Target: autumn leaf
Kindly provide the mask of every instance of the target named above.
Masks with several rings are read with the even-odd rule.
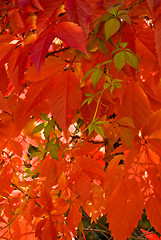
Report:
[[[150,117],[150,105],[146,95],[144,92],[137,83],[133,82],[131,82],[127,87],[125,91],[125,92],[122,104],[119,111],[120,112],[120,116],[124,117],[126,116],[130,117],[133,121],[136,128],[139,129],[145,125],[145,122],[148,117],[149,115]]]
[[[0,108],[1,110],[6,112],[10,114],[12,114],[10,110],[4,97],[3,96],[2,92],[0,90]]]
[[[45,57],[50,46],[55,37],[55,33],[52,28],[48,28],[47,30],[43,31],[35,42],[32,46],[32,47],[30,51],[30,56],[31,60],[35,67],[38,75],[40,71],[45,59]]]
[[[141,215],[143,207],[143,203],[139,188],[139,183],[137,183],[134,179],[130,179],[128,180],[121,182],[123,183],[118,183],[118,186],[111,196],[107,207],[107,218],[110,223],[109,226],[114,237],[114,239],[119,240],[121,235],[121,239],[126,239],[128,235],[130,237],[131,233],[136,225],[137,225],[137,222]],[[130,190],[133,189],[133,191]]]
[[[50,189],[56,182],[60,176],[61,174],[60,166],[59,165],[58,161],[53,159],[50,157],[49,157],[45,159],[41,167],[40,172],[40,177],[44,177],[45,178],[44,183],[44,185],[46,189]]]
[[[88,36],[89,29],[90,25],[90,22],[92,14],[92,9],[88,1],[74,0],[66,0],[65,3],[65,10],[67,11],[69,20],[72,22],[76,23],[80,26],[81,26],[86,37]]]
[[[80,92],[78,92],[79,85],[79,81],[75,74],[69,70],[65,71],[63,71],[60,76],[55,83],[54,91],[54,95],[50,96],[50,102],[51,111],[53,115],[56,120],[60,125],[60,126],[64,131],[66,133],[68,128],[71,123],[74,116],[78,109],[80,101]]]
[[[69,22],[63,22],[61,23],[57,23],[54,27],[54,28],[56,32],[56,36],[65,42],[68,46],[76,49],[81,51],[86,54],[87,54],[86,45],[86,40],[84,35],[83,32],[82,28],[75,23]]]

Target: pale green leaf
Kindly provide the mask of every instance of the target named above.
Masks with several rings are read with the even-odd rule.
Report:
[[[52,158],[58,160],[59,156],[57,150],[58,149],[54,144],[50,146],[50,154]]]
[[[110,88],[110,90],[111,94],[112,94],[115,88],[115,85],[112,85]]]
[[[115,83],[122,82],[124,80],[118,79],[113,79],[113,81],[111,82]]]
[[[89,136],[94,129],[95,127],[93,124],[89,124],[87,128],[89,132]]]
[[[119,18],[126,22],[130,25],[131,25],[131,18],[126,14],[122,14],[118,15]]]
[[[114,63],[116,67],[118,72],[123,68],[126,62],[125,59],[125,54],[122,50],[121,52],[118,52],[114,57]]]
[[[99,126],[99,125],[103,125],[108,123],[109,122],[102,121],[98,121],[94,123]]]
[[[102,76],[103,73],[101,69],[96,69],[92,74],[91,76],[91,80],[94,87],[96,88],[96,86],[98,82]]]
[[[42,118],[44,121],[48,121],[50,119],[48,118],[46,113],[40,113],[41,120]]]
[[[105,136],[103,130],[101,126],[98,126],[96,125],[94,130],[100,135],[104,138],[105,138]]]
[[[53,127],[52,124],[49,123],[44,129],[44,135],[46,139],[49,137]]]
[[[126,51],[125,52],[125,61],[132,67],[137,70],[138,70],[139,66],[139,60],[137,56],[133,53]]]
[[[120,7],[121,6],[117,5],[115,6],[114,6],[108,9],[108,12],[116,16]]]
[[[105,83],[103,87],[105,89],[109,88],[111,84],[109,83]]]
[[[40,144],[38,144],[38,148],[42,154],[44,151],[44,147]]]
[[[125,49],[128,44],[127,42],[121,42],[119,45],[123,48]]]
[[[28,168],[24,167],[24,170],[26,173],[31,175],[32,173],[32,171]]]
[[[83,77],[82,82],[81,80],[80,87],[81,85],[86,78],[93,72],[96,70],[93,68],[91,69],[87,72],[85,74]]]
[[[104,75],[105,78],[108,83],[111,83],[111,79],[108,75]]]
[[[120,22],[117,18],[113,18],[109,20],[105,23],[104,27],[105,35],[106,40],[107,40],[112,36],[119,30],[120,26]]]
[[[41,131],[44,127],[44,123],[42,123],[38,125],[33,129],[33,131],[31,135],[35,134]]]

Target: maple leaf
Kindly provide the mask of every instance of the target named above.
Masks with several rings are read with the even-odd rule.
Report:
[[[0,108],[1,110],[6,112],[12,114],[11,111],[8,106],[6,101],[3,96],[1,90],[0,92]]]
[[[122,104],[119,110],[119,115],[122,117],[128,116],[129,117],[133,120],[134,124],[137,129],[141,129],[141,127],[143,127],[148,116],[150,116],[150,105],[146,95],[142,89],[143,88],[140,88],[138,84],[134,82],[130,82],[132,83],[128,85],[125,91],[124,97],[122,103]]]
[[[54,184],[56,184],[57,181],[61,174],[60,164],[59,164],[57,160],[52,159],[51,157],[47,157],[44,161],[40,169],[40,177],[44,177],[45,178],[44,183],[44,185],[46,189],[50,189]]]
[[[64,41],[68,46],[76,49],[81,51],[86,54],[87,54],[86,45],[86,40],[84,35],[83,32],[82,28],[75,23],[69,22],[60,22],[55,25],[54,28],[56,32],[57,37]]]
[[[52,240],[58,239],[57,238],[57,233],[54,225],[51,219],[49,218],[44,218],[44,219],[40,221],[37,225],[36,229],[36,233],[35,235],[43,240],[47,239]]]
[[[76,23],[81,26],[86,37],[88,36],[89,29],[90,25],[90,21],[92,14],[92,9],[88,1],[76,0],[66,0],[64,4],[65,6],[65,10],[67,11],[69,20],[72,22]]]
[[[50,46],[55,37],[55,32],[51,30],[53,29],[51,28],[46,29],[48,30],[43,31],[35,42],[32,46],[31,50],[30,51],[30,56],[31,60],[35,67],[37,71],[37,73],[39,73],[42,66],[44,62],[45,58],[45,57]]]
[[[81,220],[82,214],[80,210],[80,204],[79,200],[75,200],[71,203],[73,204],[71,205],[69,213],[67,217],[67,221],[70,229],[73,233],[75,236],[77,233],[76,228],[80,222]]]
[[[109,226],[114,237],[114,239],[118,240],[122,239],[123,240],[127,238],[128,235],[130,237],[131,233],[136,225],[141,215],[143,207],[143,200],[141,194],[140,195],[139,184],[133,179],[129,179],[118,184],[118,186],[115,190],[111,196],[109,201],[107,205],[107,219],[110,223]]]
[[[63,71],[60,76],[55,83],[54,91],[54,95],[51,95],[49,105],[50,103],[51,111],[52,113],[57,122],[59,123],[61,128],[63,129],[66,134],[67,130],[72,121],[72,120],[78,109],[80,104],[80,92],[78,92],[79,86],[79,81],[78,79],[72,71],[68,70],[67,71]]]

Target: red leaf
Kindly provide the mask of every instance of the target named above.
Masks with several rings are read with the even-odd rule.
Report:
[[[0,90],[0,108],[1,110],[6,112],[12,114],[7,104],[7,103],[2,94]]]
[[[152,190],[153,192],[151,195],[150,193],[148,197],[147,195],[147,201],[145,206],[147,214],[148,217],[153,227],[154,225],[156,229],[156,230],[161,232],[161,227],[160,223],[161,215],[161,197],[160,195],[155,192],[157,191]]]
[[[160,16],[156,18],[155,23],[155,33],[154,31],[155,36],[156,50],[158,57],[158,59],[160,67],[161,67],[161,16]]]
[[[128,180],[128,178],[126,181],[122,181],[122,183],[115,189],[112,194],[107,207],[107,218],[109,222],[109,226],[111,230],[111,232],[115,240],[123,240],[130,236],[135,226],[137,226],[138,219],[140,218],[142,212],[143,206],[143,200],[140,193],[141,193],[141,188],[139,188],[139,183],[138,183],[133,179]]]
[[[53,223],[51,219],[49,217],[46,222],[42,231],[41,238],[43,240],[48,240],[46,239],[51,240],[56,240],[57,238],[57,232]]]
[[[50,157],[49,157],[44,160],[42,165],[40,169],[40,177],[44,177],[45,178],[44,183],[45,188],[50,189],[56,182],[61,174],[59,169],[59,165],[58,161],[55,160]]]
[[[86,40],[84,35],[83,32],[82,28],[76,24],[71,22],[63,22],[56,24],[54,28],[56,32],[57,37],[64,41],[68,46],[74,48],[83,52],[86,54],[87,54],[86,47]]]
[[[77,0],[66,0],[65,3],[65,8],[68,14],[68,17],[71,22],[74,22],[81,26],[83,30],[86,37],[88,36],[89,29],[91,16],[92,16],[92,10],[88,2],[87,1]]]
[[[58,77],[56,82],[55,80],[55,85],[54,92],[55,93],[50,96],[50,101],[49,103],[51,107],[51,111],[53,115],[56,120],[60,125],[60,126],[66,134],[68,128],[71,123],[73,118],[79,107],[80,101],[80,92],[78,92],[79,84],[79,80],[72,71],[68,70],[67,71],[63,71],[60,75],[59,80]]]
[[[146,231],[148,230],[140,229],[144,234],[145,232],[145,237],[150,240],[159,240],[160,238],[158,235],[152,232]]]
[[[76,229],[77,226],[78,228],[78,224],[79,224],[81,220],[82,214],[80,211],[80,204],[78,200],[74,200],[76,201],[73,201],[68,215],[67,217],[67,221],[70,229],[72,232],[72,233],[76,235],[77,234]]]
[[[35,7],[41,10],[44,10],[42,6],[41,0],[32,0],[33,3]]]
[[[161,110],[159,110],[157,111],[152,113],[150,117],[142,131],[142,135],[145,136],[149,136],[154,135],[152,134],[159,132],[160,134],[161,128],[161,123],[160,125],[161,119]]]
[[[55,35],[54,30],[53,32],[51,28],[48,28],[48,29],[42,32],[39,37],[35,42],[32,47],[30,51],[30,56],[31,60],[34,65],[36,69],[37,73],[39,73],[42,66],[44,62],[45,58],[46,55],[50,45],[55,37]]]
[[[140,86],[135,82],[131,82],[127,87],[125,91],[124,96],[122,103],[122,105],[119,109],[120,118],[121,117],[130,117],[133,121],[136,128],[139,129],[145,125],[145,122],[148,117],[150,114],[150,105],[148,99],[146,95]]]

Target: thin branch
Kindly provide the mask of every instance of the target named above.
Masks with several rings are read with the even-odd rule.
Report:
[[[46,57],[51,56],[56,56],[54,55],[60,52],[63,52],[71,48],[69,47],[65,47],[67,48],[63,48],[52,52],[47,53]]]
[[[146,1],[147,0],[140,0],[136,2],[132,5],[124,9],[126,10],[130,10],[137,5],[138,5]]]

